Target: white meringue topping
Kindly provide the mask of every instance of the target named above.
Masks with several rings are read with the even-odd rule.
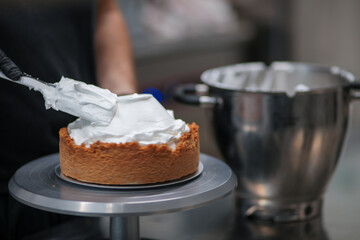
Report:
[[[81,118],[68,125],[68,131],[71,137],[77,145],[85,144],[88,147],[97,141],[108,143],[116,143],[137,142],[141,145],[156,144],[160,144],[167,143],[170,148],[175,149],[183,133],[189,131],[189,128],[185,122],[181,120],[175,120],[171,112],[167,111],[151,94],[131,94],[133,95],[120,96],[117,98],[115,115],[111,121],[107,126],[95,124],[85,119]]]
[[[117,95],[112,93],[108,90],[100,88],[96,86],[73,80],[68,78],[62,77],[60,81],[54,84],[55,88],[49,88],[48,91],[41,91],[42,89],[38,90],[42,92],[45,101],[45,105],[47,109],[51,108],[62,111],[81,118],[89,120],[94,124],[106,125],[109,124],[113,117],[115,112],[115,108],[117,100]]]
[[[175,149],[182,134],[189,131],[189,128],[184,121],[174,119],[172,110],[167,110],[150,94],[136,94],[121,96],[117,96],[109,91],[93,85],[89,85],[78,81],[63,77],[59,82],[54,84],[56,88],[50,88],[45,90],[39,89],[44,96],[46,108],[52,108],[80,117],[68,125],[68,133],[77,145],[85,144],[88,148],[93,143],[98,141],[106,143],[116,143],[137,142],[142,145],[167,143],[170,148]]]

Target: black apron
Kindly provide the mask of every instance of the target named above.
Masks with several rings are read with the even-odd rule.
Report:
[[[0,0],[0,48],[25,72],[44,81],[51,82],[58,82],[62,76],[68,77],[88,83],[95,84],[96,79],[94,49],[94,27],[96,15],[95,8],[95,0]],[[45,155],[58,152],[58,146],[59,142],[58,131],[76,118],[65,113],[45,109],[43,97],[39,92],[31,91],[26,87],[0,79],[0,194],[2,198],[0,202],[0,239],[5,235],[3,224],[7,224],[6,228],[14,232],[10,234],[12,239],[15,231],[19,236],[31,233],[31,226],[35,231],[42,228],[35,226],[39,221],[30,222],[37,210],[29,209],[23,210],[12,206],[17,204],[8,195],[7,185],[10,178],[19,167],[28,162]],[[24,231],[18,225],[28,225]],[[50,220],[45,227],[52,224]],[[24,211],[32,212],[27,215]],[[13,218],[10,222],[8,218]]]

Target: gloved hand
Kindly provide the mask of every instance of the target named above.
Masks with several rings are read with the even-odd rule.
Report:
[[[11,59],[6,56],[4,52],[0,48],[0,70],[9,78],[13,80],[19,80],[20,78],[23,74],[19,68]]]

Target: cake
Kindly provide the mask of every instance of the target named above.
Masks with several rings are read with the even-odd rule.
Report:
[[[81,181],[90,183],[116,185],[147,184],[162,182],[178,179],[196,172],[199,164],[199,149],[198,126],[194,123],[190,125],[179,119],[174,119],[174,114],[171,110],[167,110],[150,94],[135,94],[119,96],[105,89],[68,78],[62,77],[60,81],[49,85],[40,84],[38,80],[28,85],[33,89],[41,92],[44,98],[46,109],[52,108],[79,117],[59,132],[60,140],[59,152],[60,156],[60,167],[63,175]]]
[[[109,101],[106,102],[106,107],[112,113],[111,118],[106,121],[99,121],[100,117],[96,117],[96,122],[84,117],[81,117],[59,131],[60,141],[59,151],[60,155],[60,166],[62,174],[73,179],[89,183],[115,185],[148,184],[170,181],[195,173],[199,164],[199,147],[198,126],[194,123],[190,125],[179,119],[175,119],[172,110],[166,110],[151,94],[134,94],[123,96],[116,96],[114,107],[109,107]],[[92,108],[100,108],[102,103],[96,100],[97,106],[80,104],[77,110],[82,109],[95,114],[101,111]],[[112,95],[106,96],[111,100]],[[81,116],[86,114],[77,114]]]
[[[171,149],[167,144],[153,144],[142,146],[137,142],[119,143],[106,143],[98,142],[94,143],[89,147],[82,145],[76,145],[68,133],[67,128],[60,129],[60,164],[61,170],[64,175],[80,181],[91,183],[116,185],[145,184],[163,182],[180,178],[196,172],[198,168],[199,160],[199,151],[198,126],[194,123],[189,125],[190,131],[185,133],[181,136],[180,141],[175,149]]]

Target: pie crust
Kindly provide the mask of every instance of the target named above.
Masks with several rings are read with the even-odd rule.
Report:
[[[182,135],[178,144],[174,150],[170,149],[167,144],[158,145],[154,144],[143,146],[136,142],[120,143],[121,144],[111,143],[96,142],[87,147],[84,145],[76,145],[68,133],[67,128],[62,128],[59,133],[60,137],[60,167],[63,175],[81,181],[91,183],[113,185],[148,184],[168,181],[180,178],[196,172],[199,164],[199,145],[198,126],[194,123],[189,125],[190,131]]]

